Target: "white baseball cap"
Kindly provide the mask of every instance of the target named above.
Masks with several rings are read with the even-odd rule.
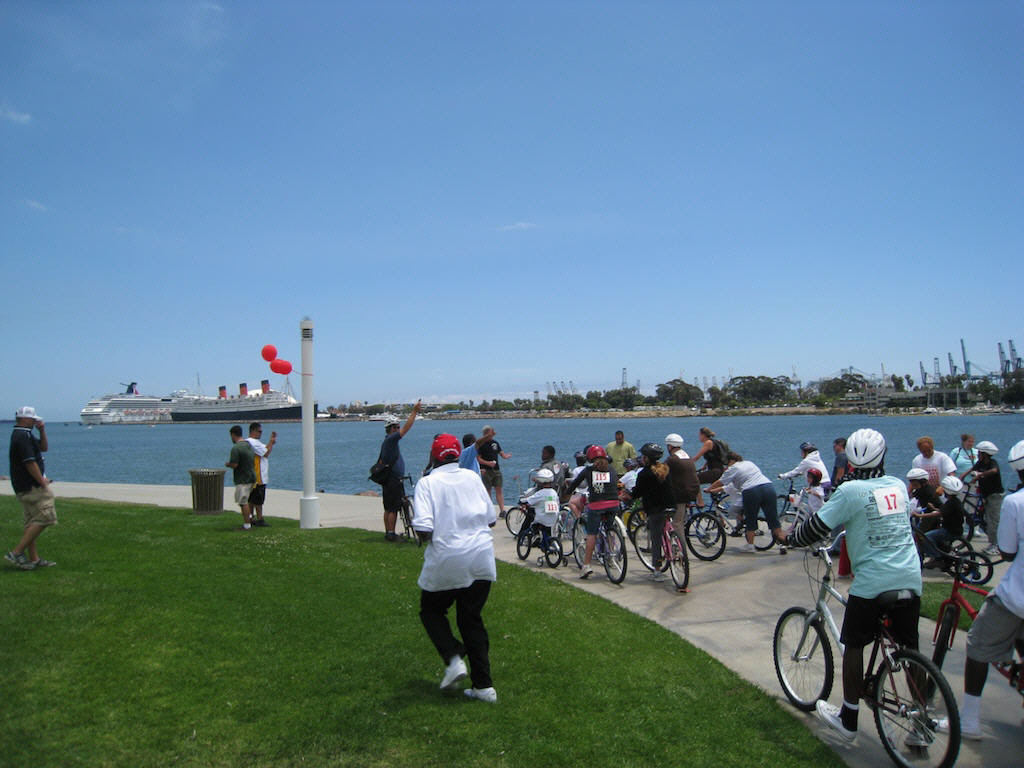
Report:
[[[29,406],[23,406],[16,411],[16,418],[40,419],[33,407]]]

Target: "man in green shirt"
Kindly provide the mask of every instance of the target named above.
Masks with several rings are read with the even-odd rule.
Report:
[[[254,467],[255,461],[255,454],[251,445],[243,437],[242,426],[236,425],[231,427],[229,431],[233,445],[227,462],[225,466],[233,470],[234,493],[235,501],[240,507],[243,520],[243,530],[249,530],[251,526],[251,510],[249,498],[256,479]]]
[[[637,454],[633,445],[625,440],[624,434],[621,430],[615,432],[615,440],[607,445],[605,449],[610,461],[617,474],[621,477],[626,471],[624,463],[627,458],[637,458]]]

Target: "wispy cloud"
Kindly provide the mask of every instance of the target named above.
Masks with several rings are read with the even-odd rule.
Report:
[[[536,227],[536,224],[532,222],[521,221],[499,227],[499,231],[515,231],[532,229]]]
[[[32,117],[30,114],[19,112],[4,106],[0,106],[0,119],[2,119],[16,124],[25,125],[31,123]]]
[[[24,204],[29,208],[33,210],[41,212],[45,212],[49,211],[49,208],[41,202],[31,199],[25,199]]]

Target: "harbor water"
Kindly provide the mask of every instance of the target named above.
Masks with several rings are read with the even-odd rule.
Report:
[[[554,445],[558,457],[572,465],[574,453],[590,443],[608,444],[619,428],[637,449],[648,440],[662,444],[667,433],[676,432],[684,436],[686,450],[697,451],[699,427],[709,426],[736,451],[757,464],[771,477],[795,467],[800,460],[799,444],[806,440],[816,443],[828,468],[833,465],[832,440],[863,426],[880,430],[890,446],[885,466],[891,474],[904,475],[917,451],[914,441],[923,434],[933,436],[937,449],[948,453],[959,444],[960,433],[973,433],[978,441],[991,440],[1001,449],[997,457],[1007,489],[1017,486],[1016,476],[1005,462],[1010,446],[1024,438],[1024,417],[1018,414],[918,415],[917,416],[809,415],[669,418],[581,419],[418,420],[400,444],[409,474],[417,478],[427,462],[430,443],[435,433],[448,432],[460,437],[469,431],[479,436],[485,423],[493,425],[502,448],[512,457],[501,461],[507,504],[528,481],[529,472],[539,464],[542,445]],[[227,424],[176,424],[85,427],[76,423],[49,422],[47,426],[50,446],[46,458],[47,475],[54,481],[188,485],[190,468],[223,468],[231,447]],[[321,421],[316,424],[316,490],[349,495],[380,488],[366,478],[377,457],[385,429],[382,422]],[[274,429],[279,434],[270,461],[270,487],[302,491],[301,427],[300,423],[263,424],[265,441]]]

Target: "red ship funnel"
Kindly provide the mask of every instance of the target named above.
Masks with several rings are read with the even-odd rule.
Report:
[[[225,385],[221,385],[218,390],[218,397],[224,399],[228,398],[226,393],[227,391]]]
[[[239,385],[239,396],[244,397],[248,395],[247,383],[244,382]]]
[[[269,393],[270,389],[270,383],[268,379],[261,380],[261,390],[263,394]]]

